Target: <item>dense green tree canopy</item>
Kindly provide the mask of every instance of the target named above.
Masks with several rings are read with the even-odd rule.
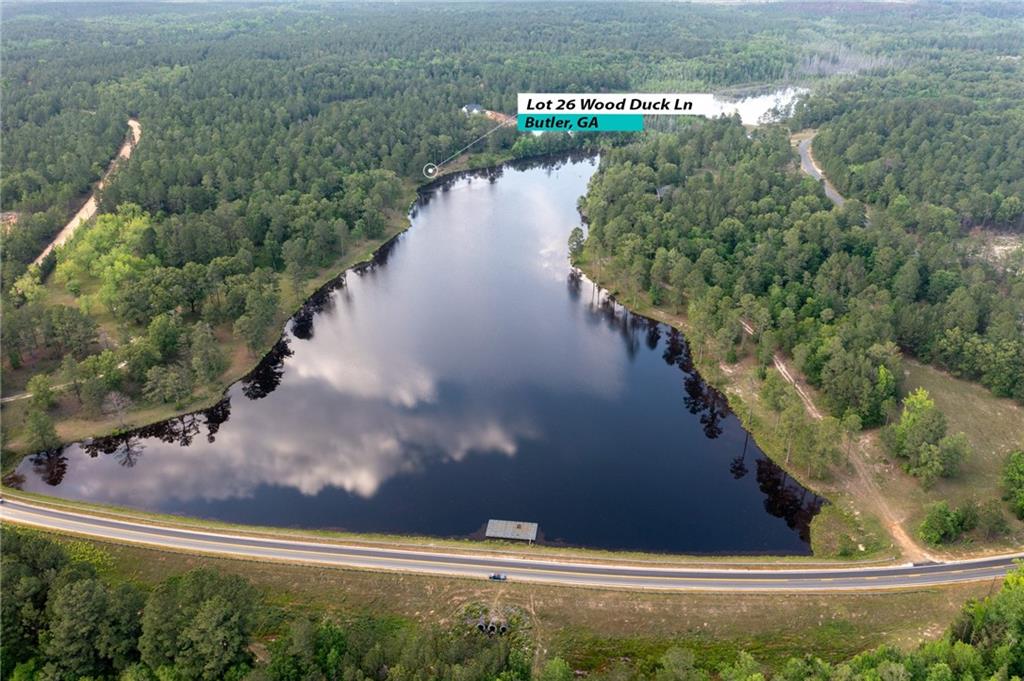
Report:
[[[624,284],[627,304],[639,292],[687,306],[692,320],[704,330],[724,330],[726,346],[737,339],[737,319],[756,322],[758,336],[791,354],[807,379],[822,390],[829,410],[838,417],[855,412],[865,425],[879,425],[895,405],[900,347],[925,359],[937,360],[960,373],[979,379],[997,394],[1024,400],[1024,340],[1019,321],[1024,313],[1024,279],[996,273],[957,255],[948,239],[935,235],[922,241],[887,211],[879,210],[869,222],[855,201],[835,210],[817,187],[793,169],[789,141],[779,128],[760,129],[748,135],[736,120],[694,124],[674,135],[660,134],[606,153],[583,206],[591,225],[588,245]]]

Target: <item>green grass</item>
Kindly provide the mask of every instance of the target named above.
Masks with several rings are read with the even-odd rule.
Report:
[[[1011,400],[994,397],[987,389],[975,383],[956,378],[948,373],[912,360],[905,360],[902,388],[904,392],[925,387],[948,421],[948,433],[964,432],[971,446],[969,454],[956,477],[941,480],[930,490],[925,490],[914,480],[902,474],[879,481],[894,503],[903,506],[908,516],[908,527],[915,530],[923,518],[928,504],[944,499],[954,506],[970,502],[981,502],[1002,497],[1001,475],[1009,453],[1016,449],[1024,448],[1024,408]],[[1006,506],[1006,515],[1011,527],[1011,533],[1002,539],[988,540],[969,534],[963,540],[949,548],[956,554],[977,550],[1000,550],[1021,547],[1024,543],[1024,523],[1014,518]]]
[[[838,558],[852,560],[860,556],[886,555],[889,549],[885,530],[874,516],[859,517],[852,513],[848,505],[829,504],[823,507],[811,523],[811,543],[817,556]]]
[[[79,441],[87,438],[104,436],[115,432],[165,420],[180,414],[198,410],[211,406],[222,397],[222,389],[218,386],[209,386],[198,387],[190,400],[180,408],[172,404],[158,404],[140,403],[125,412],[123,418],[116,414],[102,414],[96,417],[87,417],[78,413],[78,404],[72,394],[60,393],[57,405],[50,410],[59,437],[65,442]],[[3,473],[9,472],[30,451],[22,426],[30,404],[30,400],[20,400],[2,405],[3,431]]]
[[[331,530],[308,530],[233,524],[220,521],[146,512],[130,508],[61,499],[4,487],[3,492],[6,497],[107,517],[121,518],[144,524],[160,524],[178,527],[229,531],[260,536],[288,537],[308,541],[329,541],[368,545],[381,544],[411,548],[442,548],[446,550],[521,556],[538,558],[559,556],[581,561],[613,560],[620,563],[686,565],[691,567],[708,566],[741,565],[753,569],[774,567],[780,565],[809,568],[820,565],[836,565],[835,561],[813,556],[702,556],[605,550],[601,549],[532,545],[511,541],[429,537],[425,536],[363,533],[347,533]],[[889,563],[892,556],[878,555],[867,558],[862,554],[849,557],[879,564]]]
[[[557,643],[574,669],[595,670],[607,667],[609,660],[625,659],[639,662],[639,667],[654,670],[658,660],[670,647],[687,648],[697,653],[702,666],[710,670],[734,662],[742,649],[754,656],[760,664],[774,670],[780,669],[790,657],[799,657],[808,652],[834,663],[845,660],[869,648],[880,645],[881,637],[875,637],[846,618],[807,628],[799,627],[789,631],[781,630],[745,636],[741,635],[719,638],[712,632],[698,632],[678,637],[603,637],[566,631]]]
[[[959,379],[948,373],[912,360],[906,360],[904,364],[903,390],[908,393],[918,388],[926,388],[946,418],[949,433],[964,432],[972,447],[971,458],[964,470],[980,479],[994,485],[1008,454],[1013,450],[1024,448],[1024,407],[1011,400],[998,398],[979,384]]]

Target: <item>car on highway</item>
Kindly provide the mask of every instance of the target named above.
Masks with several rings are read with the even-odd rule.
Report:
[[[489,577],[490,580],[497,581],[507,581],[507,575],[500,573],[492,573]]]

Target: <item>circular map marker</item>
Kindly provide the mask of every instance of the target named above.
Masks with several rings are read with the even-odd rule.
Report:
[[[423,167],[422,171],[425,177],[432,179],[437,176],[439,170],[437,165],[433,163],[428,163]]]

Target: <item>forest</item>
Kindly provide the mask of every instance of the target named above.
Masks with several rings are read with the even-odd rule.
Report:
[[[459,107],[476,99],[497,110],[512,110],[518,90],[621,89],[680,65],[697,74],[696,62],[712,33],[721,38],[735,30],[735,20],[718,11],[701,12],[697,23],[662,9],[663,28],[651,34],[648,12],[610,5],[600,18],[583,8],[505,7],[501,13],[477,6],[411,7],[313,7],[107,5],[99,2],[56,9],[17,4],[5,11],[4,80],[6,98],[3,208],[18,219],[2,240],[4,395],[17,393],[34,380],[32,404],[4,415],[5,447],[23,451],[49,447],[60,439],[55,426],[72,417],[131,419],[122,415],[161,404],[179,408],[238,377],[237,349],[247,346],[252,364],[302,297],[300,292],[401,228],[423,164],[441,159],[492,127],[486,120],[464,117]],[[140,119],[144,140],[100,195],[101,218],[38,268],[28,266],[71,213],[116,150],[129,115]],[[480,165],[593,143],[584,136],[523,137],[509,130],[490,135],[469,163]],[[775,43],[746,48],[744,56],[719,48],[715,70],[722,82],[744,82],[754,77],[751,52],[783,49]],[[744,35],[762,30],[759,18],[745,21]],[[745,44],[741,34],[726,44]],[[677,43],[681,31],[691,45]]]
[[[1024,270],[979,257],[968,238],[1021,231],[1024,167],[1020,166],[1022,109],[1019,47],[1003,25],[965,30],[976,39],[936,35],[920,23],[900,40],[899,69],[893,66],[892,38],[880,30],[871,37],[879,60],[854,77],[827,80],[800,102],[787,125],[746,129],[736,120],[684,123],[670,134],[654,135],[602,153],[601,168],[581,206],[591,225],[586,244],[577,247],[577,260],[590,275],[614,288],[623,303],[685,313],[696,345],[711,345],[728,363],[752,352],[760,363],[761,397],[778,416],[774,429],[787,442],[785,456],[816,477],[842,459],[834,444],[863,428],[883,427],[881,439],[889,454],[926,487],[955,474],[971,454],[963,434],[947,431],[946,420],[927,393],[902,395],[902,356],[913,357],[982,384],[996,396],[1024,400]],[[771,366],[776,352],[782,352],[819,393],[829,414],[817,424],[808,422],[799,403],[785,400],[785,385]],[[796,170],[788,133],[812,129],[814,156],[848,201],[835,208],[816,184]],[[921,535],[941,544],[977,523],[978,509],[935,508]],[[1002,526],[997,508],[979,515],[993,531]]]
[[[771,409],[787,466],[822,477],[862,429],[878,427],[881,444],[924,488],[956,475],[973,454],[927,391],[901,392],[904,357],[914,357],[1024,404],[1024,271],[982,259],[966,245],[972,236],[1024,233],[1024,76],[1020,45],[1024,8],[1013,2],[978,2],[971,6],[778,3],[759,6],[537,3],[306,4],[4,3],[0,189],[5,231],[0,241],[3,395],[31,394],[3,407],[4,472],[23,454],[57,447],[65,440],[128,428],[216,397],[268,350],[305,295],[403,228],[424,164],[444,158],[494,126],[459,111],[468,101],[512,113],[517,92],[710,91],[736,95],[790,82],[810,87],[790,122],[750,129],[735,118],[682,121],[669,131],[636,135],[518,136],[510,129],[488,136],[458,168],[587,147],[601,153],[601,166],[581,204],[590,231],[572,236],[574,259],[629,306],[652,305],[688,316],[694,347],[715,347],[728,362],[751,353],[759,364],[758,392]],[[282,614],[244,579],[197,570],[145,586],[112,578],[63,541],[3,527],[0,675],[6,679],[539,679],[576,679],[577,661],[554,653],[538,659],[523,636],[489,638],[448,624],[434,627],[369,615],[343,621],[322,613]],[[882,647],[841,662],[808,654],[771,670],[739,649],[727,665],[711,664],[685,645],[667,647],[642,660],[609,660],[585,670],[590,680],[1009,679],[1024,675],[1024,575],[1019,568],[988,598],[971,603],[939,638],[908,651]],[[1024,452],[1014,449],[1001,472],[1005,498],[930,507],[918,535],[934,546],[966,533],[1005,533],[1004,508],[1024,519]],[[99,195],[101,214],[39,267],[30,265],[84,200],[125,137],[129,116],[142,122],[143,141]],[[814,151],[826,174],[849,200],[838,208],[797,167],[789,133],[814,128]],[[822,396],[825,418],[813,424],[771,363],[779,351]]]
[[[670,315],[685,314],[689,339],[730,365],[752,354],[757,364],[759,400],[774,414],[756,426],[758,437],[774,442],[774,457],[811,479],[828,480],[850,467],[850,453],[862,430],[879,428],[879,451],[929,489],[973,466],[977,456],[964,433],[954,431],[928,391],[903,390],[903,357],[911,357],[986,386],[994,395],[1024,402],[1024,268],[980,256],[974,244],[993,235],[1020,233],[1023,171],[1019,164],[1022,76],[1013,44],[1001,30],[991,26],[984,45],[922,35],[902,42],[900,69],[879,63],[856,77],[829,80],[799,103],[785,130],[766,125],[751,132],[736,121],[688,122],[672,133],[649,137],[603,153],[600,170],[581,206],[591,225],[588,239],[570,246],[583,270],[614,290],[622,303]],[[1002,483],[976,487],[960,505],[933,495],[912,530],[927,546],[988,541],[1009,533],[1005,510],[1019,515],[1019,451],[1002,461]],[[796,168],[787,133],[812,131],[815,157],[848,200],[838,208]],[[816,390],[827,413],[822,420],[813,419],[773,366],[780,352]]]
[[[264,350],[310,284],[399,229],[421,169],[490,129],[491,122],[459,112],[469,100],[510,112],[520,91],[608,91],[665,87],[719,90],[787,80],[821,81],[821,89],[799,106],[794,124],[821,127],[816,148],[841,188],[862,200],[835,214],[813,188],[782,171],[791,156],[780,130],[766,131],[749,144],[736,123],[716,123],[608,154],[587,204],[599,244],[630,277],[636,293],[693,298],[718,333],[737,335],[739,315],[755,314],[766,343],[792,353],[813,385],[823,386],[835,417],[855,414],[865,426],[881,424],[892,405],[898,348],[982,382],[997,394],[1021,398],[1020,278],[959,259],[950,242],[975,225],[1016,229],[1021,219],[1019,63],[999,57],[1012,52],[1013,5],[995,3],[970,18],[975,42],[957,43],[946,29],[968,21],[951,10],[910,8],[855,12],[838,23],[785,6],[741,10],[603,5],[599,13],[585,6],[439,5],[427,7],[117,5],[95,3],[56,10],[16,4],[5,13],[11,39],[4,41],[3,208],[18,219],[2,241],[5,396],[33,384],[42,396],[3,425],[20,452],[54,445],[60,421],[79,413],[92,419],[161,404],[180,408],[238,375],[238,349],[247,347],[252,361]],[[131,115],[141,121],[145,139],[100,195],[101,217],[38,268],[28,267],[112,158]],[[619,146],[631,136],[521,136],[507,129],[489,136],[465,163],[479,165],[586,145]],[[945,167],[949,147],[964,137],[973,140],[957,171]],[[932,96],[943,77],[963,79],[962,99]],[[654,205],[652,190],[668,184],[693,189]],[[821,40],[804,40],[810,26],[823,31]],[[762,262],[782,251],[795,259]]]
[[[310,680],[381,681],[569,681],[577,676],[575,664],[554,654],[535,661],[525,621],[511,620],[507,635],[488,636],[477,629],[468,613],[463,623],[430,628],[403,620],[365,614],[343,621],[314,613],[287,616],[242,577],[197,569],[146,586],[102,575],[96,565],[103,565],[102,547],[79,541],[59,543],[39,533],[3,527],[2,571],[5,595],[0,605],[2,678],[20,681],[69,681],[115,679],[119,681],[203,680],[290,681]],[[609,661],[585,675],[594,681],[699,681],[717,678],[727,681],[828,681],[888,679],[907,681],[1010,681],[1024,675],[1024,567],[1009,574],[1001,588],[985,598],[967,603],[942,636],[907,652],[885,646],[833,664],[816,657],[813,648],[770,671],[747,652],[735,650],[729,663],[709,666],[698,649],[669,645],[650,659]],[[267,652],[260,660],[253,654],[256,644]]]
[[[807,380],[822,391],[826,407],[836,419],[856,418],[861,428],[886,424],[897,407],[901,349],[975,377],[995,393],[1024,401],[1024,344],[1019,321],[1024,313],[1024,278],[1001,275],[976,263],[966,263],[940,234],[921,239],[888,213],[874,208],[868,221],[864,203],[853,201],[835,209],[813,182],[793,171],[788,137],[782,129],[762,129],[749,136],[736,120],[693,124],[687,132],[663,135],[607,152],[582,207],[591,224],[586,247],[593,261],[589,270],[624,284],[619,294],[627,305],[639,295],[657,304],[683,306],[699,335],[709,335],[727,356],[743,340],[745,323],[753,327],[758,356],[766,367],[777,348],[790,356]],[[925,439],[937,447],[924,457],[910,456],[909,468],[926,480],[953,473],[964,446],[940,431]],[[968,368],[962,355],[969,338],[975,363]]]
[[[663,70],[684,66],[697,79],[706,68],[694,58],[713,42],[706,33],[722,37],[736,29],[734,20],[719,11],[702,13],[696,26],[677,14],[661,10],[662,29],[650,32],[650,13],[611,5],[596,19],[584,8],[505,7],[500,13],[478,6],[433,8],[305,7],[170,8],[144,4],[116,7],[99,3],[55,12],[16,5],[5,16],[18,35],[4,44],[8,105],[3,127],[8,153],[4,155],[4,208],[33,216],[48,209],[62,209],[32,234],[17,229],[6,241],[5,289],[18,277],[58,225],[60,214],[97,176],[123,136],[128,115],[139,115],[146,131],[146,144],[104,195],[104,208],[132,201],[151,213],[188,214],[208,219],[218,211],[244,215],[260,248],[269,232],[266,258],[280,261],[284,241],[292,236],[270,227],[268,210],[296,206],[304,198],[303,214],[324,200],[333,205],[343,197],[359,214],[347,225],[351,230],[368,205],[341,188],[342,177],[356,171],[385,170],[413,180],[426,162],[439,160],[487,128],[485,120],[467,120],[458,110],[464,103],[483,98],[492,109],[512,111],[517,91],[547,89],[622,90]],[[753,18],[713,56],[717,82],[745,82],[784,72],[758,73],[759,56],[784,53],[783,44],[748,45],[744,37],[762,28]],[[485,152],[519,145],[518,155],[566,144],[566,137],[516,141],[511,130],[490,137]],[[122,7],[131,7],[130,20],[94,21],[120,13]]]
[[[977,226],[1018,232],[1024,229],[1024,119],[1021,114],[1019,66],[1005,54],[1000,54],[998,37],[992,50],[979,54],[936,55],[914,68],[901,72],[898,81],[891,76],[880,75],[832,85],[800,107],[792,125],[822,128],[813,145],[824,170],[842,194],[891,209],[903,227],[915,232],[940,231],[953,238]]]

